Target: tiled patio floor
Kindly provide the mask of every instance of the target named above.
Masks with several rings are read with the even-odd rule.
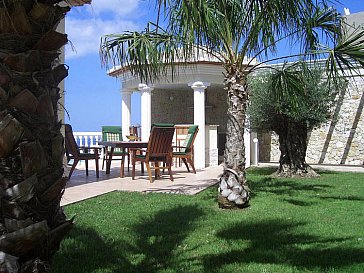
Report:
[[[89,176],[86,176],[83,164],[79,164],[68,183],[63,197],[61,201],[62,206],[80,201],[103,194],[114,191],[156,192],[170,193],[187,194],[193,195],[217,183],[218,181],[218,176],[222,171],[222,166],[210,167],[201,170],[197,170],[197,174],[189,173],[185,167],[177,167],[172,168],[174,181],[170,181],[167,172],[160,178],[150,184],[147,173],[142,175],[138,168],[135,181],[131,179],[131,168],[129,173],[125,169],[125,178],[119,178],[120,162],[115,160],[112,164],[110,175],[105,175],[105,170],[100,170],[100,178],[96,178],[94,165],[90,164],[89,169]]]
[[[89,169],[89,177],[85,175],[84,165],[80,164],[76,169],[66,187],[65,193],[61,201],[62,206],[80,201],[113,191],[159,192],[168,193],[186,194],[193,195],[217,183],[218,177],[222,172],[222,166],[210,167],[197,171],[197,174],[188,173],[185,167],[173,167],[174,182],[170,181],[167,172],[161,178],[150,184],[146,171],[143,176],[139,170],[137,170],[135,181],[131,179],[131,172],[129,173],[125,169],[125,178],[119,178],[120,162],[115,160],[112,164],[111,173],[107,176],[104,170],[100,170],[100,178],[96,178],[94,165],[90,164]],[[334,165],[310,165],[315,169],[352,172],[364,172],[364,168],[360,166]],[[278,163],[259,163],[259,167],[277,167]]]

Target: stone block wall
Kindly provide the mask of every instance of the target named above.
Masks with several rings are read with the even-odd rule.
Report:
[[[193,89],[190,88],[181,90],[175,89],[166,90],[157,88],[152,91],[152,122],[164,123],[187,124],[193,124],[194,109],[193,108],[194,104]],[[206,93],[206,105],[205,112],[206,124],[210,124],[219,125],[219,133],[226,133],[227,115],[227,110],[226,93],[223,89],[222,85],[218,86],[212,86],[207,88]]]
[[[364,119],[363,115],[364,97],[364,79],[356,78],[356,81],[350,80],[348,88],[338,99],[338,102],[333,112],[333,119],[312,131],[309,136],[309,142],[306,157],[307,163],[322,164],[338,164],[359,165],[363,164],[364,158]],[[280,155],[278,137],[275,133],[258,133],[260,161],[278,161]]]
[[[193,124],[193,89],[185,90],[179,90],[175,89],[171,90],[162,90],[156,89],[152,91],[151,115],[151,119],[152,123],[163,123],[186,124]]]

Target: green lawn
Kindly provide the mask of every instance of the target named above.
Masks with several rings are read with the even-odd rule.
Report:
[[[223,211],[216,206],[217,188],[213,187],[195,196],[154,193],[143,194],[137,193],[115,192],[65,207],[65,211],[69,217],[76,215],[76,223],[68,238],[64,240],[54,262],[54,272],[59,273],[151,272],[203,272],[207,273],[222,272],[267,272],[328,272],[332,273],[343,272],[364,273],[364,174],[321,172],[321,177],[316,179],[273,179],[268,176],[274,169],[250,169],[248,173],[249,184],[253,193],[250,209]]]

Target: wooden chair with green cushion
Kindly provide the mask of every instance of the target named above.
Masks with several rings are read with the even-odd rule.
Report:
[[[173,146],[173,152],[172,156],[175,158],[178,158],[182,160],[187,168],[188,172],[190,172],[190,170],[188,165],[189,163],[193,171],[193,173],[197,173],[196,172],[193,161],[193,145],[197,134],[199,129],[198,130],[198,125],[193,125],[189,127],[187,135],[182,145],[180,146]]]
[[[102,126],[102,140],[105,141],[121,141],[123,140],[122,135],[122,130],[121,126]],[[127,155],[128,159],[128,163],[129,161],[129,154],[125,149],[115,148],[113,152],[113,155],[112,160],[121,160],[120,175],[122,178],[124,173],[124,168],[125,158]],[[104,148],[104,154],[103,158],[102,169],[104,168],[104,164],[109,153],[111,148],[109,146],[108,149]],[[129,170],[129,163],[128,165],[128,172]],[[114,157],[117,156],[117,158]]]
[[[171,126],[167,127],[152,126],[152,128],[148,143],[148,146],[146,150],[140,150],[142,154],[133,153],[132,162],[132,179],[135,179],[135,163],[139,161],[146,164],[147,169],[150,182],[153,182],[152,177],[151,170],[152,168],[151,163],[154,163],[155,175],[156,179],[160,174],[159,169],[167,169],[170,176],[170,180],[173,181],[173,177],[171,169],[172,161],[172,142],[175,128]],[[162,163],[161,166],[158,164]]]
[[[72,128],[70,124],[65,124],[65,144],[67,161],[73,160],[73,164],[69,173],[68,179],[70,179],[74,170],[76,166],[80,160],[85,160],[86,174],[88,177],[88,160],[95,160],[96,168],[96,177],[99,178],[99,166],[98,162],[99,158],[99,152],[98,154],[100,148],[96,147],[79,147],[74,137]],[[93,154],[89,152],[93,150]]]
[[[152,129],[154,127],[174,127],[175,125],[176,124],[168,123],[152,123],[151,128]]]

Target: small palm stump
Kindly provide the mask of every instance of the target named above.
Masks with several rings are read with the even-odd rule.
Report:
[[[234,170],[230,169],[225,169],[222,175],[221,174],[218,190],[218,203],[220,208],[226,209],[230,209],[245,208],[249,206],[250,193],[250,189],[246,185],[239,183],[238,174]]]

